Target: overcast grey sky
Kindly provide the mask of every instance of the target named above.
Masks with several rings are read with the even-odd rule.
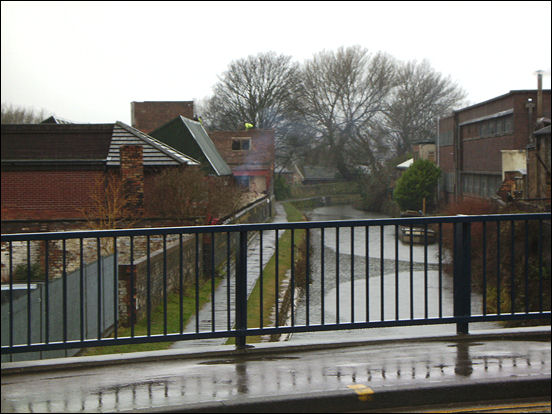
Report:
[[[152,100],[198,100],[210,96],[214,85],[232,60],[269,51],[292,56],[300,64],[322,50],[335,50],[341,46],[359,45],[374,53],[383,50],[399,60],[428,60],[435,70],[449,77],[467,92],[470,105],[518,89],[535,89],[537,85],[535,70],[551,71],[551,2],[230,2],[25,2],[1,1],[1,102],[44,110],[72,121],[88,123],[121,121],[130,124],[130,102]],[[544,87],[550,89],[550,75],[544,77]]]

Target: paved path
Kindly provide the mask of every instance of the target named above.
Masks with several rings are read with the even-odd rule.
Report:
[[[260,273],[261,260],[264,267],[273,255],[275,248],[275,231],[268,232],[263,232],[263,250],[261,259],[259,232],[255,232],[254,236],[249,239],[248,244],[247,267],[248,267],[247,290],[248,297],[258,280]],[[235,285],[235,271],[233,263],[230,272],[230,283],[226,276],[215,291],[215,308],[214,312],[215,330],[225,330],[232,326],[234,322],[235,310],[234,301],[230,300],[230,306],[228,306],[227,294],[230,290],[230,298],[234,297]],[[210,338],[205,339],[182,341],[175,342],[172,346],[173,349],[193,349],[209,345],[219,345],[223,344],[228,340],[225,338]],[[208,302],[200,309],[199,316],[199,332],[210,332],[212,328],[213,315],[212,308],[212,302]],[[283,206],[280,202],[275,202],[275,214],[271,222],[277,223],[287,221],[286,213]],[[183,332],[196,332],[196,319],[194,315]],[[285,232],[280,230],[279,237]]]
[[[173,350],[95,357],[87,357],[2,364],[2,412],[114,412],[118,411],[233,412],[339,412],[458,402],[537,397],[549,400],[551,365],[550,327],[495,331],[482,332],[466,337],[450,337],[377,341],[361,344],[331,343],[319,344],[317,348],[283,343],[258,344],[252,349],[236,351],[230,346],[207,347],[210,352],[204,353]]]

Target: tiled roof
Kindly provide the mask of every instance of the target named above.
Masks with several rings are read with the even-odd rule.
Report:
[[[2,162],[33,162],[74,163],[91,162],[104,163],[112,166],[120,164],[119,149],[121,145],[142,145],[144,166],[199,165],[196,160],[121,122],[113,124],[67,124],[45,123],[30,125],[2,125],[1,147],[2,151]]]
[[[113,131],[113,135],[107,158],[107,165],[119,165],[120,161],[119,154],[119,148],[124,145],[143,145],[143,160],[144,166],[177,165],[199,165],[198,161],[180,152],[152,137],[130,126],[118,121],[114,126]]]

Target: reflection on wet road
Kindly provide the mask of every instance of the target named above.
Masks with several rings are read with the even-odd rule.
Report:
[[[412,342],[312,351],[303,351],[294,353],[216,357],[191,360],[176,360],[139,363],[64,371],[2,376],[2,412],[104,412],[162,407],[206,402],[239,400],[244,398],[286,396],[348,389],[352,384],[365,384],[373,389],[410,387],[417,384],[436,385],[465,383],[476,381],[490,381],[502,378],[523,378],[532,375],[550,375],[550,342],[489,340],[482,342],[453,341],[433,342]]]

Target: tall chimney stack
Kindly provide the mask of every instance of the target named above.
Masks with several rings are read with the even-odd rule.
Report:
[[[537,98],[537,114],[536,112],[537,119],[542,118],[543,116],[542,94],[542,85],[543,71],[538,69],[537,74],[538,81]]]

